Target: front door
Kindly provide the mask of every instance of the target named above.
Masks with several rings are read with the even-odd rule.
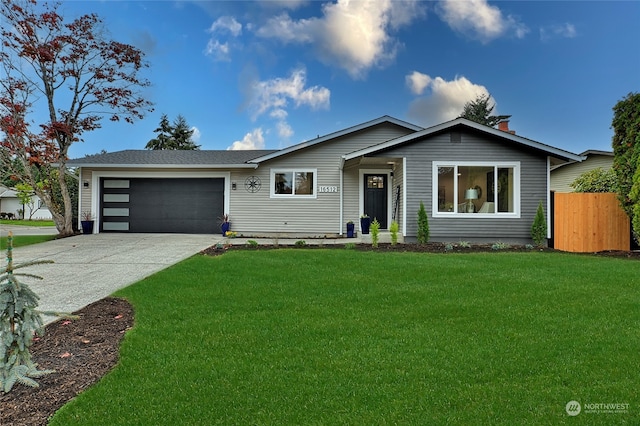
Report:
[[[387,223],[388,201],[387,178],[387,174],[364,174],[364,213],[370,216],[371,220],[377,219],[380,224],[380,229],[387,229],[388,225]]]

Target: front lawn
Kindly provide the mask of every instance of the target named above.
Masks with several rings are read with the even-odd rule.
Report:
[[[17,247],[40,243],[43,242],[52,240],[56,238],[56,235],[13,235],[13,246]],[[3,235],[0,239],[0,251],[6,250],[7,246],[7,237]]]
[[[133,302],[136,313],[135,327],[125,336],[119,366],[99,383],[59,410],[50,425],[353,424],[568,424],[576,420],[566,414],[565,405],[573,399],[583,403],[629,403],[628,413],[580,413],[582,423],[638,423],[640,419],[638,376],[640,368],[640,294],[638,262],[558,253],[492,253],[466,254],[382,253],[334,249],[282,249],[278,250],[234,251],[215,257],[196,256],[117,293]]]
[[[0,224],[8,225],[25,226],[44,227],[55,226],[54,220],[12,220],[0,219]]]

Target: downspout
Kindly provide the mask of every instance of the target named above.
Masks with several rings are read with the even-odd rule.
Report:
[[[551,233],[551,210],[550,212],[551,200],[550,187],[551,183],[550,178],[551,156],[547,156],[546,180],[547,184],[546,187],[546,205],[547,215],[546,213],[547,218],[546,223],[547,221],[547,239],[552,238]]]
[[[406,164],[407,162],[406,157],[403,157],[403,169],[402,178],[403,182],[402,193],[402,234],[405,239],[407,235],[407,222],[406,218],[407,216],[407,201],[406,196],[407,192],[407,169]]]
[[[342,238],[343,234],[343,230],[342,225],[344,217],[344,205],[343,176],[343,172],[345,160],[344,156],[342,156],[340,161],[339,172],[340,198],[339,196],[339,234]]]

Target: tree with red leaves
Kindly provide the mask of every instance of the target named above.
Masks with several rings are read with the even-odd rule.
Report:
[[[140,94],[150,83],[139,75],[148,66],[141,51],[133,46],[108,39],[101,19],[95,14],[84,15],[67,23],[57,11],[61,3],[39,4],[34,0],[3,0],[0,8],[2,45],[0,51],[0,165],[32,187],[50,210],[60,235],[73,234],[73,215],[71,198],[65,177],[68,151],[72,144],[83,140],[84,133],[99,129],[101,120],[106,116],[113,121],[123,120],[130,123],[152,110],[152,104]]]

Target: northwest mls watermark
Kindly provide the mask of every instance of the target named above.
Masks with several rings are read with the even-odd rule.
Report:
[[[629,410],[629,403],[620,403],[616,402],[612,403],[586,403],[582,404],[578,401],[572,400],[567,403],[565,407],[566,413],[570,416],[576,416],[580,414],[627,414]]]

